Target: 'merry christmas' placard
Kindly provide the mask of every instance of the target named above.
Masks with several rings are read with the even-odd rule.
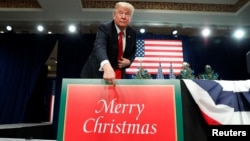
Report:
[[[118,80],[116,86],[106,84],[101,80],[89,80],[67,79],[63,81],[63,86],[61,98],[58,137],[58,141],[70,141],[74,140],[89,141],[98,141],[102,140],[107,141],[139,141],[137,140],[150,141],[156,140],[159,141],[182,141],[183,137],[182,128],[181,99],[178,80],[128,80]]]

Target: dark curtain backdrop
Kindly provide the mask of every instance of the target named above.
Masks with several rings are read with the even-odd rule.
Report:
[[[82,67],[86,61],[93,47],[93,43],[95,39],[95,34],[79,34],[73,35],[69,34],[67,35],[61,35],[58,40],[58,56],[57,73],[56,84],[55,101],[54,110],[53,123],[55,131],[57,132],[58,117],[59,111],[60,99],[61,89],[62,79],[65,78],[80,78],[80,72]]]
[[[224,80],[242,80],[249,79],[250,77],[250,76],[247,72],[247,68],[246,55],[247,53],[250,49],[250,43],[249,38],[247,38],[239,40],[234,39],[231,37],[214,37],[206,39],[204,39],[200,37],[190,37],[187,39],[187,43],[184,49],[185,49],[185,55],[188,60],[187,61],[191,64],[191,68],[195,71],[195,74],[203,73],[205,65],[208,64],[219,74],[219,79]]]
[[[31,35],[5,34],[1,34],[0,37],[0,124],[30,122],[37,122],[42,121],[47,115],[44,103],[44,97],[48,95],[46,89],[51,89],[48,82],[49,78],[45,78],[47,73],[45,63],[57,40],[58,42],[58,54],[57,77],[52,81],[56,80],[56,88],[52,88],[55,94],[55,99],[53,123],[56,132],[57,128],[60,100],[62,78],[79,78],[81,69],[89,55],[93,47],[93,43],[95,39],[95,34],[84,34],[46,35]],[[184,61],[189,63],[194,71],[195,75],[197,75],[204,72],[204,68],[207,64],[211,65],[215,72],[219,73],[219,79],[228,80],[244,80],[250,78],[247,72],[246,59],[246,54],[250,49],[250,39],[235,40],[230,37],[214,37],[206,39],[199,37],[180,36],[176,38],[166,35],[144,34],[146,35],[138,35],[138,39],[162,39],[183,40]]]
[[[43,77],[47,77],[46,72],[44,68],[45,63],[50,53],[54,46],[56,40],[53,36],[37,35],[31,35],[5,34],[1,34],[0,37],[0,124],[7,124],[29,122],[31,121],[27,119],[31,119],[35,121],[34,117],[39,118],[40,113],[42,113],[42,107],[37,107],[37,103],[34,103],[34,105],[30,105],[32,97],[36,96],[40,96],[46,87],[42,87],[46,81]],[[35,113],[30,113],[31,111],[35,111]]]

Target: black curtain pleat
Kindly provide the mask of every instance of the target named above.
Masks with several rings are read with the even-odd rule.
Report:
[[[65,78],[80,78],[80,72],[82,67],[86,61],[93,48],[93,43],[95,39],[95,34],[77,34],[75,35],[67,34],[65,35],[61,35],[58,40],[58,60],[57,69],[56,86],[54,112],[53,121],[53,125],[56,132],[57,132],[57,128],[59,111],[60,98],[61,90],[62,79]]]
[[[24,122],[25,115],[27,106],[30,99],[32,95],[37,95],[34,90],[40,73],[50,53],[53,48],[57,38],[53,38],[53,36],[43,35],[37,35],[29,34],[25,35],[19,34],[1,34],[0,39],[0,124],[20,123]]]

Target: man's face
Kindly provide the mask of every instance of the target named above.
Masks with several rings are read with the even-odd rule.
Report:
[[[115,11],[113,17],[114,20],[118,27],[122,30],[128,26],[131,20],[131,15],[132,17],[130,9],[123,7],[118,7]]]

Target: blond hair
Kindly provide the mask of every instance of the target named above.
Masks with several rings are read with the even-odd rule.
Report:
[[[116,9],[119,7],[125,7],[129,9],[130,9],[131,13],[131,16],[133,16],[134,10],[135,9],[133,5],[127,2],[117,2],[115,5],[115,7],[113,13],[115,13]]]

